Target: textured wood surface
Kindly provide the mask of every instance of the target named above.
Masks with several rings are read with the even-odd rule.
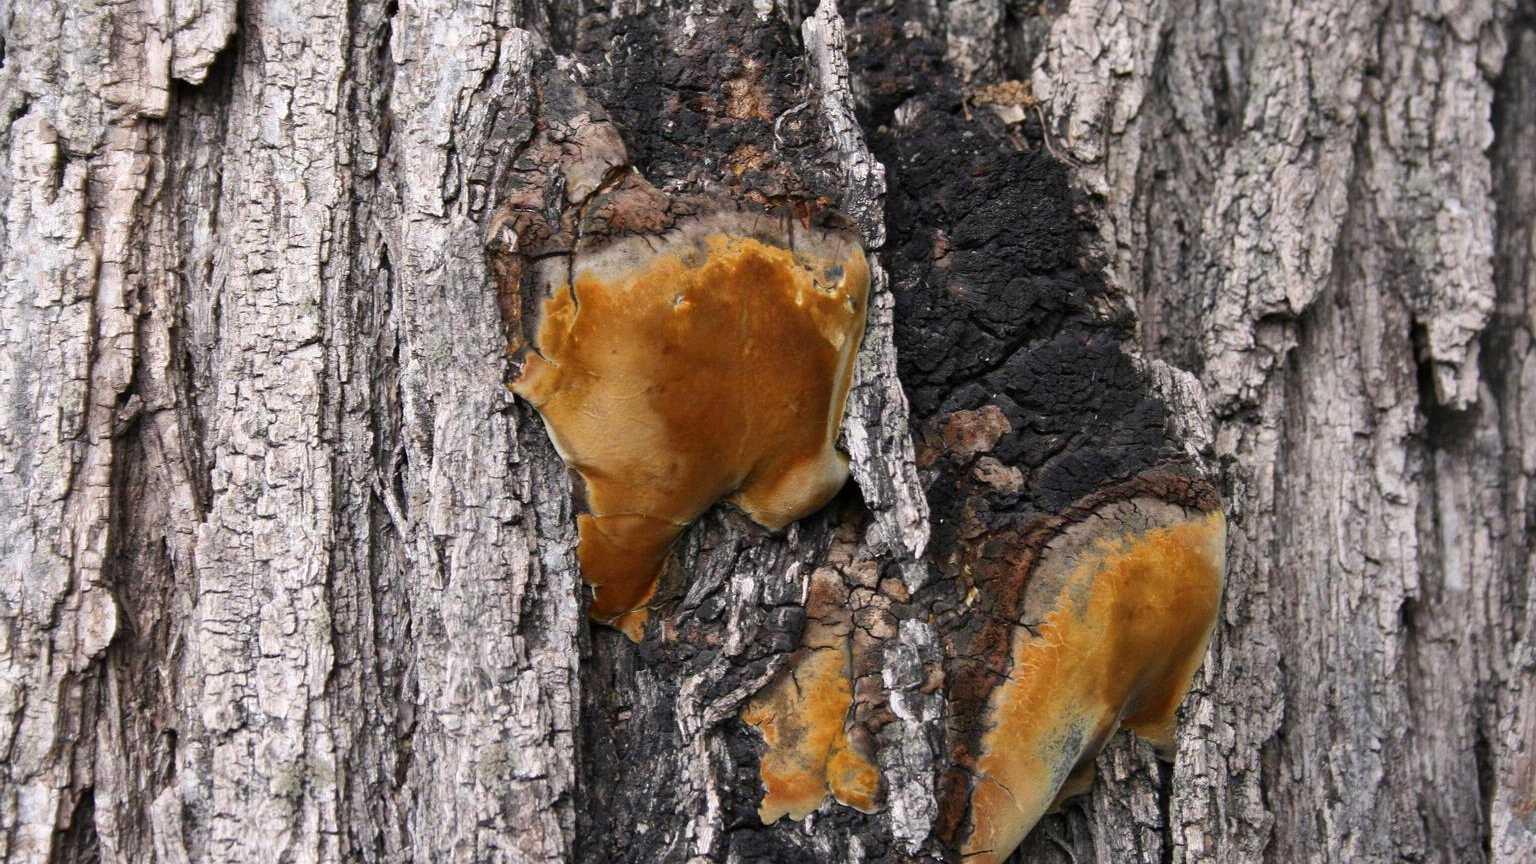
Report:
[[[1125,737],[1103,751],[1093,795],[1042,821],[1015,859],[1046,862],[1522,862],[1536,858],[1536,608],[1531,598],[1536,502],[1536,10],[1528,0],[1456,3],[1110,0],[793,3],[675,0],[607,7],[456,0],[168,0],[150,3],[30,0],[0,10],[0,861],[930,861],[965,835],[966,778],[999,668],[1042,526],[1072,524],[1122,494],[1208,505],[1219,492],[1228,515],[1227,596],[1168,766]],[[585,621],[571,481],[532,410],[509,393],[523,255],[558,256],[568,213],[624,165],[670,192],[725,197],[769,212],[846,214],[869,254],[872,296],[841,438],[855,483],[825,511],[776,535],[717,507],[680,538],[665,617],[641,646]],[[875,813],[827,802],[801,822],[760,823],[762,738],[739,713],[826,633],[847,639],[847,745],[880,767]],[[518,234],[507,201],[549,229]],[[817,584],[836,586],[836,614],[813,602]]]

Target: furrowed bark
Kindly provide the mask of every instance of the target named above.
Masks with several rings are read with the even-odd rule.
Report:
[[[0,861],[941,861],[965,839],[992,689],[1009,675],[1008,644],[1053,537],[1142,495],[1200,512],[1223,499],[1228,531],[1225,606],[1184,709],[1171,765],[1126,735],[1101,752],[1092,794],[1043,819],[1012,860],[1058,862],[1524,861],[1536,856],[1536,605],[1531,602],[1536,463],[1536,175],[1536,9],[1523,0],[1484,0],[1446,9],[1391,3],[1117,0],[785,3],[676,0],[625,6],[411,0],[112,3],[31,1],[0,8],[0,617]],[[642,643],[590,622],[575,550],[581,498],[536,412],[511,394],[527,269],[578,249],[507,227],[507,202],[554,225],[583,225],[588,201],[638,177],[667,195],[750,207],[792,226],[838,212],[858,231],[872,268],[870,312],[840,437],[855,480],[826,510],[775,534],[720,506],[685,532]],[[851,695],[843,737],[883,778],[872,814],[827,799],[803,822],[759,820],[765,735],[739,715],[803,663],[806,638],[844,654]]]
[[[1147,351],[1199,371],[1211,395],[1234,520],[1226,615],[1186,725],[1189,760],[1176,765],[1168,815],[1176,860],[1516,860],[1529,852],[1530,830],[1508,816],[1531,756],[1507,731],[1528,722],[1528,710],[1500,694],[1524,691],[1530,552],[1529,468],[1508,455],[1529,448],[1518,369],[1529,363],[1528,275],[1507,237],[1528,235],[1529,186],[1516,183],[1507,154],[1529,127],[1519,55],[1505,51],[1529,37],[1529,9],[1481,3],[1440,18],[1395,5],[1281,4],[1259,16],[1224,4],[1119,6],[1077,3],[1052,29],[1123,27],[1126,39],[1080,58],[1070,37],[1047,48],[1032,80],[1054,107],[1061,141],[1091,167],[1078,175],[1112,202],[1104,234],[1118,248],[1116,274],[1136,292]]]

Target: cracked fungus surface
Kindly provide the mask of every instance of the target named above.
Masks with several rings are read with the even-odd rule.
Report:
[[[838,802],[868,813],[876,811],[880,779],[878,770],[871,760],[851,746],[846,729],[853,694],[849,675],[846,639],[842,644],[819,647],[772,687],[755,697],[743,711],[742,720],[760,731],[767,748],[760,761],[760,778],[765,791],[758,813],[763,824],[770,824],[785,815],[798,822],[817,809],[830,793]]]
[[[578,255],[572,279],[554,284],[542,308],[534,346],[513,389],[537,407],[562,458],[584,481],[587,512],[578,516],[580,567],[595,594],[590,614],[637,637],[673,540],[716,501],[725,496],[760,524],[775,530],[824,506],[848,478],[847,459],[834,448],[853,365],[864,329],[869,273],[861,248],[848,237],[812,232],[790,248],[761,236],[700,229],[675,231],[661,237],[628,238],[590,255]]]
[[[744,706],[740,718],[763,736],[765,749],[760,758],[759,775],[765,792],[758,811],[762,823],[771,824],[784,815],[798,822],[820,807],[829,794],[840,803],[870,814],[878,808],[881,780],[879,770],[870,755],[852,741],[848,733],[854,697],[850,635],[852,626],[845,613],[848,602],[846,589],[837,584],[842,578],[836,571],[820,570],[814,574],[807,606],[808,619],[800,650],[772,684],[753,696]]]
[[[988,710],[990,728],[983,738],[972,802],[972,831],[965,845],[966,861],[979,864],[1004,861],[1053,803],[1085,789],[1091,781],[1092,759],[1121,723],[1167,754],[1173,745],[1176,712],[1202,659],[1219,604],[1225,565],[1225,519],[1215,512],[1141,532],[1099,539],[1041,561],[1042,578],[1059,586],[1056,603],[1034,628],[1017,627],[1013,641],[1011,674],[993,693]]]

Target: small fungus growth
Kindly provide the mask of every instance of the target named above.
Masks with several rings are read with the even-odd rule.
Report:
[[[848,729],[854,696],[851,671],[851,621],[847,612],[848,597],[840,576],[831,568],[823,568],[812,576],[807,611],[808,621],[799,651],[779,677],[745,704],[740,718],[762,734],[767,748],[762,756],[759,770],[765,793],[758,812],[763,824],[771,824],[784,815],[798,822],[819,807],[830,793],[840,803],[868,813],[877,810],[880,791],[880,772],[874,761],[851,740]]]
[[[853,236],[824,229],[787,230],[778,220],[731,211],[693,219],[661,235],[633,235],[576,255],[569,268],[550,268],[533,346],[512,389],[537,408],[559,453],[584,482],[586,512],[578,516],[578,555],[584,580],[596,590],[590,614],[638,638],[671,546],[687,525],[723,497],[773,531],[824,506],[847,480],[848,463],[835,444],[865,319],[870,270]]]
[[[1124,501],[1066,529],[1046,548],[1027,588],[1023,625],[1014,629],[1011,674],[992,692],[971,801],[971,831],[963,849],[967,863],[1003,862],[1044,814],[1065,798],[1087,791],[1093,779],[1093,761],[1104,744],[1122,724],[1150,742],[1166,757],[1174,744],[1175,715],[1202,660],[1219,605],[1225,566],[1225,520],[1220,512],[1193,515],[1174,505],[1146,498]]]

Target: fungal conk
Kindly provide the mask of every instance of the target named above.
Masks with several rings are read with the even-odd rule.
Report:
[[[862,249],[851,233],[789,226],[771,217],[728,211],[696,218],[662,235],[632,235],[575,255],[570,266],[549,267],[533,345],[512,388],[537,408],[560,455],[584,482],[586,512],[578,515],[578,555],[584,580],[595,589],[590,614],[638,639],[671,546],[687,525],[723,497],[764,527],[777,530],[825,505],[845,483],[849,464],[834,446],[865,321],[869,271]]]
[[[759,776],[765,792],[757,813],[764,824],[771,824],[784,815],[797,822],[818,809],[830,795],[842,804],[870,814],[878,809],[881,786],[880,772],[871,752],[849,733],[854,710],[853,625],[847,586],[840,568],[827,565],[810,576],[806,606],[807,621],[801,645],[777,677],[742,706],[741,719],[761,733],[765,746],[759,760]]]
[[[1172,756],[1177,711],[1204,656],[1219,605],[1225,566],[1225,520],[1220,512],[1196,513],[1157,499],[1138,498],[1111,505],[1062,531],[1046,548],[1030,577],[1022,617],[1032,624],[1014,629],[1008,678],[991,693],[971,799],[971,829],[962,852],[967,863],[991,864],[1005,860],[1044,814],[1065,799],[1087,791],[1093,780],[1093,762],[1103,745],[1122,725],[1153,744],[1164,759]]]

